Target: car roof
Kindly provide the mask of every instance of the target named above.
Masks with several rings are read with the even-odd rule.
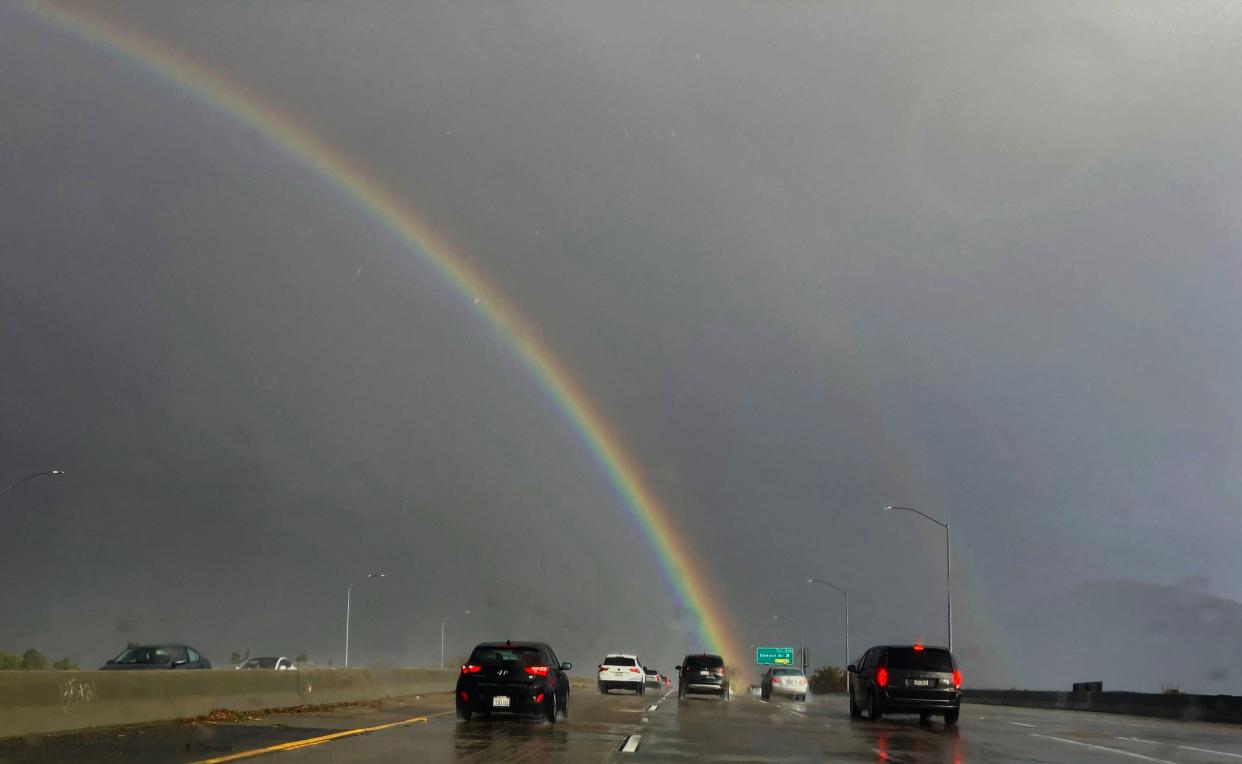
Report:
[[[895,648],[906,649],[911,649],[918,646],[926,650],[937,650],[947,652],[952,652],[947,648],[942,646],[922,644],[913,643],[911,644],[889,645],[883,645],[875,646],[884,649],[891,649]]]
[[[499,641],[483,642],[476,645],[476,649],[481,648],[497,648],[512,647],[525,648],[552,649],[545,643],[537,642],[515,641],[508,640],[503,642]]]
[[[607,653],[604,658],[615,657],[619,657],[637,659],[638,656],[635,654],[611,653]]]
[[[686,658],[697,657],[706,657],[719,658],[723,661],[723,657],[721,655],[704,653],[696,653],[694,654],[688,654],[685,656]]]
[[[190,646],[180,643],[150,643],[148,644],[135,645],[124,649],[132,649],[169,648],[171,647],[178,648],[187,648]]]

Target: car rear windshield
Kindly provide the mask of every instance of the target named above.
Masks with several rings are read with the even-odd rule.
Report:
[[[687,668],[692,669],[710,669],[723,668],[724,662],[720,656],[710,655],[695,655],[693,656],[687,656],[683,665]]]
[[[773,670],[773,675],[784,676],[803,676],[803,672],[799,669],[787,668],[778,668]]]
[[[469,663],[475,665],[517,664],[524,665],[534,665],[542,660],[542,651],[535,647],[510,646],[508,647],[477,647],[470,656]]]
[[[951,654],[947,650],[927,648],[919,650],[911,648],[891,648],[888,652],[888,659],[887,664],[889,668],[934,671],[953,671],[953,663]]]
[[[634,666],[638,664],[635,658],[631,658],[618,656],[610,656],[605,658],[603,665],[614,666]]]

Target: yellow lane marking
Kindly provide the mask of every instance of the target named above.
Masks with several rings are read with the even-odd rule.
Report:
[[[193,764],[220,764],[275,752],[292,750],[317,745],[338,739],[417,723],[430,721],[431,716],[419,716],[395,722],[369,727],[351,729],[324,735],[236,753],[214,758],[199,760]],[[438,716],[443,714],[434,714]]]

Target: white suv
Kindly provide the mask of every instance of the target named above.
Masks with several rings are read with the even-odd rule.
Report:
[[[606,693],[611,689],[623,689],[632,691],[636,694],[640,695],[644,694],[646,677],[641,661],[636,655],[626,654],[608,654],[599,666],[598,685],[601,693]]]

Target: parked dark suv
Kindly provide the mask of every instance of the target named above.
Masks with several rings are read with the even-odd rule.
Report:
[[[730,687],[727,668],[721,656],[708,654],[686,655],[681,665],[677,666],[678,676],[678,698],[685,699],[690,693],[718,695],[722,700],[728,700],[730,696]]]
[[[946,648],[916,645],[876,646],[866,651],[858,664],[848,666],[850,715],[857,719],[866,708],[870,719],[879,719],[885,712],[918,713],[924,722],[933,714],[943,715],[946,725],[955,725],[959,718],[961,697],[961,675],[953,655]]]
[[[456,689],[456,712],[459,719],[469,721],[476,712],[486,715],[493,713],[537,713],[553,724],[558,713],[567,717],[570,686],[566,674],[573,664],[559,662],[551,648],[542,642],[483,642],[475,647],[466,664],[461,667]]]

